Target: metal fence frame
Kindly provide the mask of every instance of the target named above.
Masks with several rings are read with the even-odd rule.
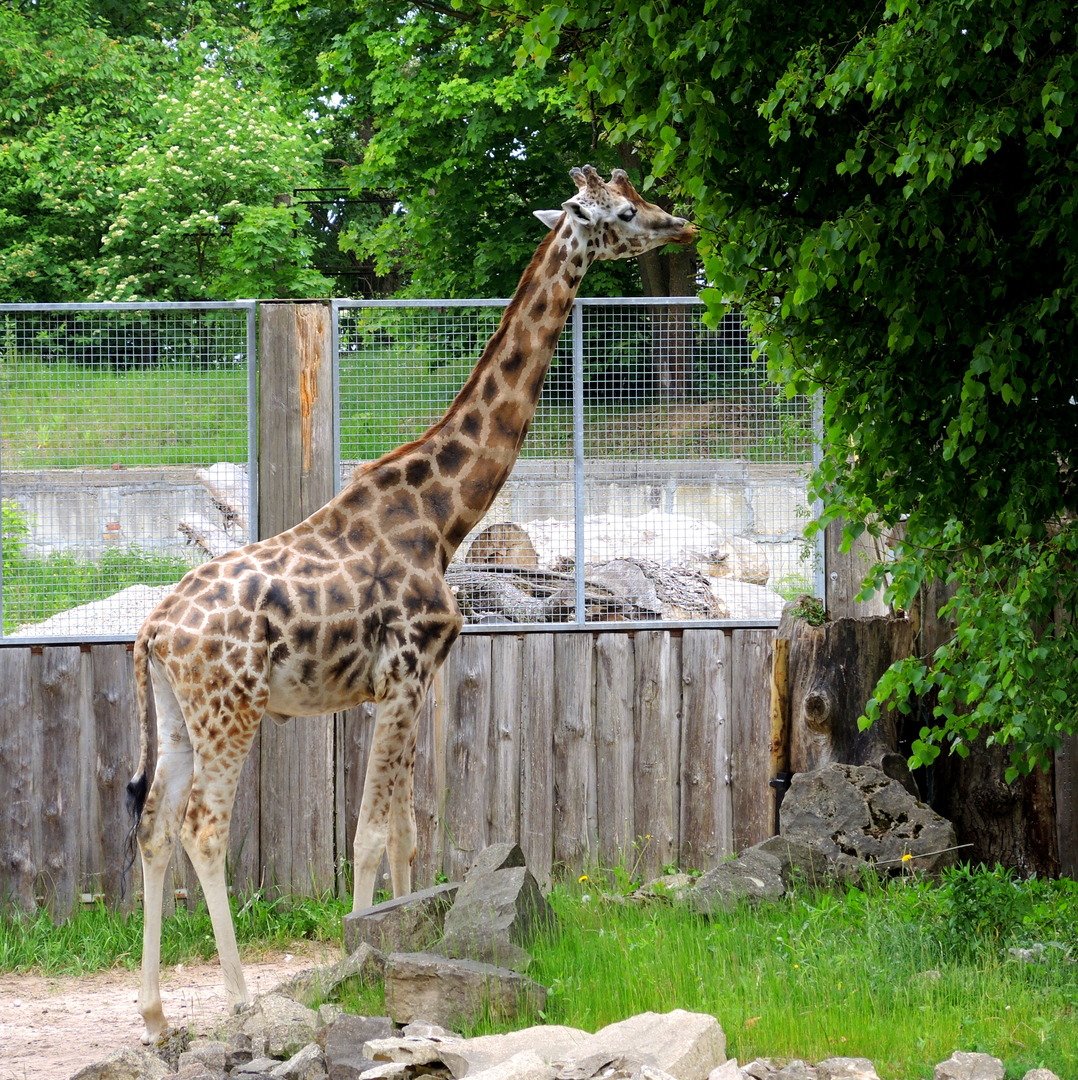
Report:
[[[681,305],[704,308],[703,301],[697,296],[665,297],[576,297],[567,323],[572,351],[573,465],[575,545],[574,573],[575,591],[575,613],[572,620],[558,623],[465,624],[461,633],[492,632],[530,633],[539,632],[557,633],[583,631],[606,631],[630,628],[639,630],[708,628],[769,629],[777,626],[777,620],[744,618],[680,620],[634,620],[630,623],[587,620],[584,616],[585,577],[584,572],[585,467],[584,436],[584,312],[589,307],[653,307],[657,305]],[[331,347],[333,359],[333,431],[335,492],[341,488],[340,361],[340,312],[350,310],[397,308],[505,308],[510,302],[510,298],[418,299],[335,299],[331,301]],[[813,546],[813,594],[822,598],[825,590],[824,540],[821,532]],[[820,455],[819,437],[822,431],[822,395],[817,395],[812,402],[812,465],[817,466]],[[821,508],[817,500],[811,508],[815,517]]]
[[[576,298],[567,326],[572,353],[573,472],[575,547],[575,614],[571,621],[554,623],[467,624],[463,632],[508,632],[512,633],[589,631],[615,629],[770,628],[777,624],[775,619],[740,618],[679,620],[634,620],[630,623],[585,619],[584,578],[585,465],[584,320],[586,309],[610,306],[634,308],[673,303],[702,308],[699,297],[643,298]],[[258,539],[258,383],[257,300],[240,300],[228,302],[135,302],[40,304],[0,304],[0,316],[20,313],[128,311],[204,311],[236,310],[246,312],[248,520],[250,541]],[[330,312],[333,395],[333,468],[335,491],[341,487],[340,356],[340,318],[343,311],[368,308],[504,308],[510,300],[502,299],[390,299],[368,300],[336,299],[329,301]],[[129,642],[132,634],[82,635],[75,637],[5,637],[0,629],[0,645],[33,645],[84,642]],[[823,543],[821,535],[816,546],[812,580],[817,595],[824,595]],[[813,402],[814,464],[818,459],[821,410],[819,398]],[[0,611],[3,603],[2,581],[0,577]]]

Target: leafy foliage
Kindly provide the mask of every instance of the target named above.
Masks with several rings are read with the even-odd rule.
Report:
[[[321,165],[322,147],[308,119],[288,115],[279,86],[265,74],[266,45],[249,31],[232,25],[228,5],[220,5],[223,23],[209,2],[182,4],[164,14],[151,0],[123,11],[106,5],[99,16],[79,0],[60,0],[56,4],[4,6],[0,16],[0,299],[19,301],[227,298],[238,294],[269,296],[325,291],[325,280],[305,269],[310,249],[300,233],[303,220],[295,210],[265,218],[278,196],[307,181]],[[250,231],[265,221],[273,238],[254,244]]]
[[[520,0],[514,16],[530,19],[524,61],[563,58],[581,108],[591,102],[611,141],[635,140],[651,153],[652,179],[667,178],[695,202],[713,317],[731,300],[744,306],[772,374],[792,393],[825,391],[825,447],[812,487],[827,507],[821,525],[836,518],[905,528],[888,585],[893,602],[906,606],[923,580],[949,575],[957,592],[948,612],[957,621],[956,638],[933,656],[910,662],[888,676],[880,695],[902,703],[909,692],[937,689],[936,730],[923,732],[914,756],[928,761],[943,742],[965,747],[979,730],[1014,747],[1014,772],[1042,763],[1063,732],[1075,732],[1076,498],[1073,452],[1078,443],[1076,128],[1078,68],[1071,7],[1057,0],[1012,4],[933,0],[795,7],[768,2],[608,5],[592,0],[533,8]]]
[[[425,296],[508,296],[543,232],[530,211],[560,206],[572,191],[568,167],[589,162],[606,169],[618,163],[610,148],[594,146],[592,127],[577,115],[570,93],[552,76],[533,66],[514,65],[520,33],[477,8],[392,2],[376,4],[265,2],[261,23],[286,58],[291,80],[307,87],[342,171],[340,176],[355,206],[344,226],[340,244],[361,264],[372,264],[383,281],[400,284],[399,294]],[[591,271],[586,284],[595,296],[639,291],[637,272],[630,264],[606,264]]]

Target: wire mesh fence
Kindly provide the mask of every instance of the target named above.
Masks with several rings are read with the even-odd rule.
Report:
[[[192,565],[248,540],[251,516],[245,497],[250,441],[249,408],[253,370],[253,303],[164,305],[0,305],[0,502],[3,512],[0,608],[4,636],[50,640],[133,636],[150,606]]]
[[[777,620],[785,598],[818,591],[817,571],[801,537],[809,515],[805,481],[812,454],[812,407],[806,399],[788,399],[766,381],[763,361],[755,357],[740,315],[730,312],[714,330],[704,325],[702,305],[694,298],[579,301],[558,344],[539,406],[515,469],[487,515],[463,542],[446,574],[468,622],[489,624]],[[354,467],[422,434],[449,406],[500,319],[505,301],[425,302],[342,301],[337,304],[340,482],[346,483]]]
[[[810,402],[787,399],[769,384],[736,312],[709,329],[696,300],[578,300],[556,350],[544,392],[518,463],[485,518],[462,544],[447,574],[468,623],[490,625],[775,621],[785,598],[819,590],[819,576],[801,538],[808,515],[805,481],[812,445]],[[0,305],[0,503],[3,507],[1,601],[4,637],[45,641],[132,637],[155,602],[191,565],[249,540],[256,517],[251,453],[254,445],[255,303],[226,304]],[[421,435],[446,411],[500,320],[505,301],[336,301],[334,307],[339,483],[346,483],[353,468]]]

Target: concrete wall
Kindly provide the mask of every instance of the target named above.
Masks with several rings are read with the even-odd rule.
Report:
[[[802,532],[809,515],[803,469],[792,465],[766,465],[735,461],[654,461],[598,460],[587,463],[584,515],[660,521],[657,513],[671,515],[669,528],[684,528],[694,522],[706,523],[709,532],[761,544],[772,565],[772,581],[793,576],[811,577],[811,571],[802,561]],[[129,469],[33,470],[4,472],[0,489],[4,498],[17,501],[30,522],[29,553],[36,556],[63,551],[94,558],[110,546],[136,546],[155,553],[196,557],[177,528],[181,522],[220,521],[220,514],[192,466]],[[488,515],[488,521],[572,521],[574,514],[573,464],[567,460],[521,460]],[[351,464],[342,468],[343,482],[351,474]]]

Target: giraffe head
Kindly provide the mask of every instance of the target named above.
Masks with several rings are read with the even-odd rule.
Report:
[[[614,169],[607,183],[591,165],[575,168],[570,173],[578,188],[577,193],[562,204],[561,210],[535,211],[535,216],[550,228],[556,229],[564,222],[580,239],[593,260],[611,260],[632,257],[669,243],[688,244],[694,242],[697,232],[696,227],[683,218],[673,216],[642,198],[634,188],[623,170]]]

